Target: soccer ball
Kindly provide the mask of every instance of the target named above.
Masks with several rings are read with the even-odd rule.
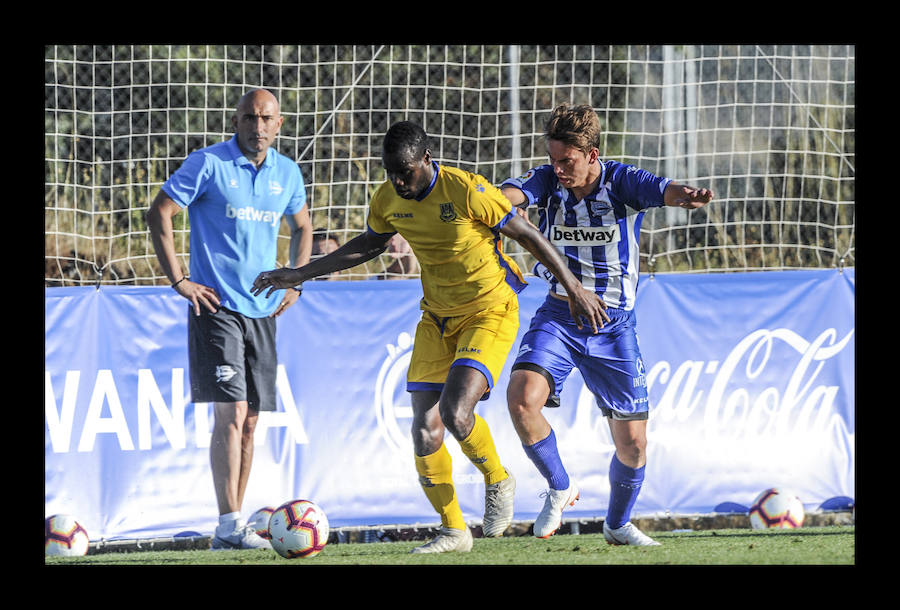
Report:
[[[83,526],[71,515],[58,514],[45,518],[45,554],[55,556],[83,556],[87,554],[89,543],[89,536]]]
[[[256,534],[265,539],[270,539],[269,530],[268,530],[270,518],[274,511],[274,509],[268,506],[259,509],[251,516],[248,522],[248,525],[253,528]]]
[[[753,529],[762,529],[775,528],[790,529],[802,527],[805,516],[805,511],[799,498],[789,491],[777,488],[772,488],[764,491],[754,500],[749,510],[750,523]]]
[[[278,554],[285,558],[312,557],[320,553],[327,543],[329,532],[329,526],[327,516],[321,508],[311,501],[299,499],[287,502],[275,509],[269,521],[269,532],[271,545]]]

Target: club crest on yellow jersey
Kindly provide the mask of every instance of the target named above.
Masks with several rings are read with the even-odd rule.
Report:
[[[440,219],[445,222],[450,222],[456,219],[457,215],[454,209],[452,202],[445,203],[440,203]]]

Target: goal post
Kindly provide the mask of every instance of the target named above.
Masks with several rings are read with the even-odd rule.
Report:
[[[86,45],[46,45],[44,57],[45,235],[45,286],[164,283],[144,218],[156,191],[191,151],[231,137],[230,118],[241,95],[249,88],[266,87],[279,98],[284,123],[274,147],[298,162],[306,182],[313,225],[343,243],[363,230],[369,197],[384,177],[380,156],[381,138],[391,123],[404,118],[420,122],[427,131],[436,160],[481,174],[495,184],[547,160],[542,128],[554,105],[564,102],[592,104],[603,122],[603,158],[626,162],[681,182],[710,187],[717,193],[712,205],[689,213],[678,209],[649,211],[642,225],[641,272],[721,272],[853,266],[855,259],[855,48],[851,45],[264,45]],[[392,260],[387,255],[343,273],[342,279],[362,279],[385,274]],[[185,269],[189,258],[187,213],[176,216],[176,247]],[[524,270],[531,269],[530,255],[512,242],[506,247]],[[284,225],[279,243],[279,263],[288,264],[289,231]]]

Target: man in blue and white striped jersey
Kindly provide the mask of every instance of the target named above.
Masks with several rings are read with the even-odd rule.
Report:
[[[711,190],[681,185],[631,165],[600,160],[600,121],[589,105],[573,106],[564,103],[553,111],[545,132],[550,163],[531,169],[521,177],[508,179],[501,186],[502,193],[522,210],[531,205],[538,206],[539,230],[555,245],[585,289],[594,290],[606,305],[609,322],[596,330],[584,325],[579,329],[571,318],[565,290],[539,262],[532,271],[549,282],[549,294],[534,316],[513,364],[508,390],[509,412],[525,451],[550,485],[544,505],[534,524],[534,535],[546,539],[560,527],[562,510],[579,499],[579,489],[561,463],[554,433],[541,408],[559,406],[559,395],[566,377],[577,367],[609,423],[615,449],[609,469],[610,499],[603,530],[609,544],[659,545],[630,522],[630,515],[644,478],[649,407],[644,370],[635,327],[634,305],[639,272],[639,231],[644,212],[652,207],[675,206],[691,210],[707,204],[714,196]]]

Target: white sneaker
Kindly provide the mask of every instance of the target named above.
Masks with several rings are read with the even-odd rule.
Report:
[[[516,486],[516,481],[509,469],[505,469],[509,477],[499,482],[485,487],[485,510],[482,528],[484,537],[500,537],[512,522],[514,509],[514,494]]]
[[[556,532],[561,525],[562,511],[568,506],[573,506],[580,496],[579,490],[574,482],[570,482],[569,488],[562,490],[551,489],[544,493],[545,499],[544,505],[534,523],[533,531],[535,537],[546,539]]]
[[[228,550],[251,549],[272,549],[270,542],[258,535],[252,527],[248,525],[244,525],[229,533],[221,533],[217,527],[211,542],[211,550]]]
[[[603,529],[603,534],[609,544],[614,545],[654,546],[661,546],[660,544],[643,533],[635,526],[630,521],[621,527],[616,529],[609,528],[604,520]]]
[[[437,536],[429,542],[421,546],[412,549],[410,553],[417,554],[424,553],[463,552],[470,552],[473,546],[473,538],[471,532],[468,527],[462,530],[446,527],[441,527]]]

